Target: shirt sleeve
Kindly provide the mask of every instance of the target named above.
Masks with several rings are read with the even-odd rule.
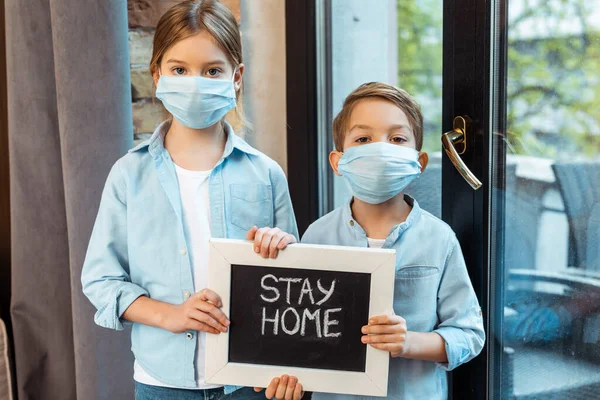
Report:
[[[437,301],[439,323],[438,328],[434,331],[444,338],[448,362],[437,364],[444,370],[451,370],[472,359],[480,353],[485,341],[482,313],[468,274],[461,249],[456,237],[453,237],[453,242],[448,256],[445,265],[438,291],[438,303]]]
[[[97,325],[111,329],[123,330],[122,315],[129,306],[140,296],[149,294],[146,290],[130,281],[127,246],[127,220],[126,199],[122,175],[118,162],[113,167],[109,175],[103,191],[99,209],[91,237],[83,267],[81,279],[84,293],[97,309],[94,319]]]
[[[287,180],[283,171],[279,165],[275,163],[275,166],[272,170],[272,178],[274,201],[274,226],[294,236],[298,241],[299,235],[294,212],[287,182]]]

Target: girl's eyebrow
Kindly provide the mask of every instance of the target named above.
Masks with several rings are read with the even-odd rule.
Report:
[[[172,63],[183,64],[187,65],[188,64],[184,61],[179,60],[175,59],[170,59],[166,62],[168,63]]]
[[[207,65],[217,65],[221,66],[226,65],[226,62],[222,60],[215,60],[208,62],[204,63],[205,67]],[[177,64],[188,65],[189,64],[184,61],[176,59],[170,59],[165,62],[167,63],[173,63]]]

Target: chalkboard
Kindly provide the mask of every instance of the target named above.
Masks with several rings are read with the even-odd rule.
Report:
[[[367,323],[369,317],[393,312],[395,266],[395,250],[350,247],[295,244],[280,252],[276,259],[265,259],[256,254],[252,242],[239,240],[212,238],[209,243],[208,287],[221,296],[223,312],[229,317],[231,324],[227,332],[206,335],[205,378],[206,383],[264,388],[274,377],[286,374],[296,376],[307,392],[321,392],[386,397],[388,384],[389,353],[361,343],[361,327]]]
[[[352,272],[240,265],[231,265],[229,353],[229,362],[365,372],[367,347],[361,341],[361,327],[367,323],[369,314],[371,274],[362,272]]]

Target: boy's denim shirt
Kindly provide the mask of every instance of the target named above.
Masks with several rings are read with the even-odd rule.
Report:
[[[134,300],[143,295],[169,304],[181,304],[199,288],[194,288],[189,254],[182,221],[182,208],[175,168],[168,152],[164,147],[164,138],[170,126],[168,121],[161,124],[150,139],[134,148],[114,165],[107,179],[82,272],[83,291],[97,309],[94,322],[103,327],[119,330],[123,329],[122,315]],[[209,190],[212,237],[245,239],[246,232],[253,226],[276,226],[297,237],[298,233],[285,175],[277,163],[250,146],[234,134],[230,126],[226,124],[227,139],[223,156],[217,163],[209,178]],[[194,361],[197,338],[197,331],[174,334],[166,330],[135,323],[132,327],[132,349],[136,359],[147,373],[163,383],[192,389],[196,384]],[[225,386],[226,393],[232,392],[237,387]]]
[[[448,225],[420,208],[412,198],[405,196],[405,200],[413,207],[406,221],[394,227],[386,239],[384,248],[395,249],[397,253],[393,311],[406,320],[408,330],[419,332],[438,332],[445,341],[448,363],[442,364],[426,361],[397,358],[390,359],[388,399],[447,399],[447,372],[470,360],[481,352],[485,339],[481,310],[470,281],[460,247],[455,235]],[[311,224],[302,239],[302,243],[367,247],[367,237],[364,231],[354,219],[349,202]],[[314,393],[313,399],[347,399],[351,396]]]

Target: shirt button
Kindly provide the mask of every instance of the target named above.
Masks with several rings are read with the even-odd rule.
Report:
[[[186,333],[186,335],[187,339],[191,340],[191,338],[192,340],[194,335],[191,333],[190,332]]]
[[[187,252],[186,248],[181,248],[180,252],[182,256],[183,255],[186,255],[187,253]]]
[[[352,228],[355,224],[353,220],[350,220],[349,223],[349,224]]]
[[[185,291],[184,294],[184,298],[187,299],[189,298],[191,294],[189,293],[191,292]]]

